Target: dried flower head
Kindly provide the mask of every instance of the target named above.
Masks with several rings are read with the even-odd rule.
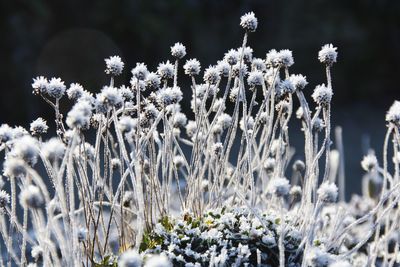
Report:
[[[269,183],[267,189],[269,193],[278,197],[283,197],[287,195],[289,193],[290,189],[289,181],[285,178],[281,178],[279,177],[277,178],[272,178]]]
[[[20,200],[20,204],[25,208],[31,208],[35,209],[39,208],[44,204],[44,200],[42,194],[40,190],[37,186],[31,185],[27,185],[27,186],[23,188],[19,196]]]
[[[66,90],[66,87],[63,81],[59,78],[52,78],[47,85],[46,93],[51,97],[58,99],[62,98]]]
[[[76,100],[80,98],[84,95],[85,91],[81,84],[76,83],[72,83],[67,91],[67,95],[69,99],[74,100]]]
[[[106,64],[106,68],[105,72],[114,76],[117,76],[121,74],[123,70],[124,66],[124,64],[119,56],[112,56],[106,59],[105,60]]]
[[[118,266],[125,267],[141,267],[142,265],[142,261],[141,257],[136,251],[132,250],[127,250],[119,257],[118,262]]]
[[[258,25],[258,21],[256,17],[255,16],[254,12],[250,12],[243,15],[240,20],[240,26],[244,29],[249,32],[255,32],[255,29],[256,31]]]
[[[378,161],[375,155],[371,154],[367,154],[369,155],[364,156],[363,160],[361,161],[361,165],[364,170],[368,172],[369,172],[377,168],[378,166]]]
[[[321,201],[325,203],[331,203],[336,202],[336,201],[338,194],[338,190],[337,186],[333,183],[327,182],[323,182],[325,183],[322,183],[317,191],[318,196]]]
[[[336,63],[337,57],[337,49],[335,46],[334,48],[332,44],[325,44],[321,49],[318,54],[318,58],[320,62],[330,66],[334,63]]]
[[[44,119],[39,117],[39,118],[33,121],[30,125],[30,130],[32,134],[32,135],[36,135],[36,136],[47,133],[48,128],[47,123]]]
[[[42,76],[39,76],[35,78],[34,77],[32,85],[34,95],[35,94],[43,94],[47,93],[48,82],[47,78],[46,78]]]
[[[157,73],[160,75],[161,79],[165,80],[172,79],[174,76],[174,66],[168,61],[159,64],[157,68]]]
[[[324,84],[320,85],[317,85],[313,92],[312,97],[317,104],[321,106],[325,106],[330,104],[332,97],[333,93],[331,88],[326,86]]]
[[[194,58],[195,59],[191,59],[187,60],[183,67],[185,72],[185,74],[192,76],[197,75],[200,73],[201,66],[199,61],[198,60]]]
[[[136,63],[136,67],[131,70],[132,73],[135,78],[139,80],[145,80],[149,72],[148,71],[147,66],[143,63]]]
[[[178,59],[182,59],[186,54],[186,48],[182,43],[176,42],[171,48],[171,55],[176,58]]]
[[[400,101],[398,101],[396,100],[389,109],[386,115],[386,121],[392,123],[396,125],[400,125]]]

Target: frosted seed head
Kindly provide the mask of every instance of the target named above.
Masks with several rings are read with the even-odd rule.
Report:
[[[119,257],[118,262],[118,266],[125,267],[141,267],[142,265],[142,261],[141,257],[136,251],[132,250],[127,250]]]
[[[295,90],[303,90],[308,83],[305,76],[304,76],[300,74],[296,75],[292,74],[289,79],[292,83],[295,88]]]
[[[145,80],[149,72],[148,71],[147,66],[143,63],[136,63],[136,67],[131,70],[132,73],[135,78],[139,80]]]
[[[13,136],[14,136],[13,131],[13,130],[10,126],[6,124],[2,124],[0,127],[0,144],[4,144],[12,140]]]
[[[231,67],[229,63],[227,61],[223,60],[222,61],[218,61],[217,64],[216,69],[217,67],[217,69],[223,77],[228,77],[230,72]]]
[[[245,47],[243,50],[243,62],[247,64],[247,63],[251,63],[253,58],[253,49],[250,47]],[[239,55],[242,54],[242,48],[238,48],[237,50],[238,50]]]
[[[185,114],[180,112],[178,112],[174,114],[173,119],[173,126],[176,128],[185,127],[187,123],[187,118]]]
[[[263,166],[267,173],[272,173],[274,171],[276,163],[275,158],[270,157],[266,159],[263,165]]]
[[[106,59],[105,60],[106,64],[106,68],[105,72],[108,74],[110,74],[113,76],[117,76],[121,74],[123,70],[124,66],[124,64],[119,56],[112,56]]]
[[[249,32],[255,32],[255,29],[256,31],[258,25],[258,21],[256,17],[255,16],[254,12],[250,12],[245,14],[240,18],[240,26],[244,29]]]
[[[44,157],[46,157],[50,162],[55,161],[63,158],[65,151],[66,148],[64,143],[58,138],[53,137],[49,140],[43,144],[41,151],[42,151]]]
[[[160,76],[153,72],[150,72],[147,76],[145,81],[145,85],[147,89],[152,90],[156,90],[160,87],[161,81]]]
[[[264,71],[266,70],[266,64],[264,60],[260,58],[253,58],[252,63],[251,65],[253,70]]]
[[[168,259],[165,255],[151,255],[148,260],[145,262],[144,267],[172,267],[172,265]]]
[[[293,169],[294,171],[303,172],[305,169],[305,163],[301,160],[296,160],[293,165]]]
[[[39,152],[37,139],[30,136],[26,135],[14,141],[14,146],[12,151],[14,155],[24,160],[24,161],[32,166],[37,163],[37,157]]]
[[[247,82],[250,87],[260,86],[262,85],[264,81],[264,77],[262,72],[260,71],[252,71],[251,73],[250,71],[248,78],[247,77]]]
[[[205,82],[209,84],[214,85],[218,83],[220,79],[220,73],[216,67],[214,66],[210,66],[205,70],[203,79],[204,81]]]
[[[332,97],[333,93],[331,88],[326,86],[324,84],[320,85],[317,85],[313,92],[312,97],[315,103],[321,106],[326,106],[330,104]]]
[[[21,159],[14,157],[8,156],[4,162],[3,167],[3,172],[4,176],[11,178],[22,177],[26,175],[26,169],[25,162]]]
[[[212,149],[213,154],[217,156],[221,155],[223,150],[223,144],[220,142],[216,142],[218,143],[213,144]]]
[[[174,76],[174,66],[168,61],[159,64],[157,68],[157,72],[163,80],[165,80],[172,79]]]
[[[68,89],[67,91],[67,95],[70,100],[76,100],[80,98],[84,95],[84,89],[81,84],[76,83],[72,83]]]
[[[230,49],[227,53],[225,53],[224,57],[224,61],[226,61],[230,66],[237,64],[237,63],[239,60],[240,55],[238,51],[234,49]]]
[[[129,88],[124,85],[122,85],[118,90],[124,101],[132,101],[135,97],[131,89]]]
[[[31,208],[35,209],[39,208],[44,204],[44,200],[42,194],[40,190],[37,186],[31,185],[29,185],[22,189],[22,190],[19,196],[20,200],[20,204],[25,208]]]
[[[289,181],[285,178],[272,178],[269,183],[268,186],[267,190],[269,193],[278,197],[282,197],[286,196],[289,192],[290,188]]]
[[[47,123],[44,119],[39,117],[39,118],[33,121],[30,125],[30,130],[32,134],[32,135],[39,136],[39,135],[47,133],[48,128]]]
[[[378,161],[375,155],[371,154],[364,156],[363,160],[361,161],[361,165],[364,170],[368,172],[369,172],[377,168],[378,166]]]
[[[318,58],[320,62],[325,64],[329,66],[333,65],[333,63],[336,63],[337,57],[337,47],[333,47],[333,45],[331,44],[325,44],[321,49],[318,54]]]
[[[325,124],[323,120],[320,118],[316,118],[313,123],[313,130],[319,132],[320,132],[325,128]]]
[[[248,69],[246,64],[244,64],[236,63],[232,68],[232,77],[245,77],[247,75]]]
[[[177,59],[182,59],[186,54],[186,48],[182,43],[176,42],[171,48],[171,55]]]
[[[277,57],[278,55],[277,61],[278,59],[279,64],[284,67],[287,68],[293,65],[294,63],[293,54],[292,56],[292,51],[288,50],[289,49],[279,50]]]
[[[189,120],[186,126],[186,132],[189,138],[193,137],[197,130],[197,123],[194,121],[190,120],[190,122]]]
[[[177,155],[175,156],[174,157],[173,162],[174,164],[178,169],[182,167],[183,166],[184,166],[185,161],[183,157],[181,155]]]
[[[321,201],[325,203],[332,203],[336,202],[338,194],[338,190],[337,186],[333,183],[327,182],[323,182],[325,183],[322,183],[317,191],[318,196]]]
[[[282,81],[281,81],[279,85],[283,95],[286,95],[294,93],[296,89],[294,85],[290,79],[286,79]]]
[[[43,251],[42,247],[38,246],[34,246],[33,248],[32,246],[31,254],[32,258],[37,262],[40,261],[40,260],[43,255]]]
[[[58,99],[62,98],[66,90],[66,87],[63,81],[59,78],[53,78],[48,82],[47,86],[46,93],[51,97]]]
[[[197,75],[200,73],[201,67],[200,63],[196,58],[187,60],[183,67],[184,69],[185,74],[192,76]]]
[[[32,87],[33,89],[33,94],[43,94],[47,93],[47,90],[48,82],[47,78],[43,77],[44,76],[39,76],[33,79]]]
[[[279,54],[275,49],[271,49],[266,55],[266,61],[267,67],[271,68],[275,68],[279,66],[280,66],[280,61]]]
[[[398,101],[396,100],[389,109],[386,115],[386,121],[394,124],[398,126],[400,125],[400,101]]]

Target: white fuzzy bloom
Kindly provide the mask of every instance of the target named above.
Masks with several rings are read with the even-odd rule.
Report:
[[[324,63],[330,66],[334,63],[336,63],[337,57],[337,49],[335,46],[334,48],[332,44],[327,44],[323,46],[322,47],[318,54],[318,58],[321,63]]]
[[[325,106],[329,104],[331,101],[333,94],[332,89],[329,87],[325,86],[325,84],[321,84],[323,85],[317,85],[313,92],[312,97],[317,104],[321,106]]]
[[[229,63],[227,61],[223,60],[222,61],[218,61],[217,64],[216,69],[217,67],[217,69],[223,77],[228,77],[230,72],[231,67]]]
[[[172,267],[172,265],[171,263],[165,255],[153,255],[145,262],[144,267]]]
[[[185,159],[180,155],[176,155],[175,157],[174,155],[173,161],[174,165],[179,169],[181,167],[185,164]]]
[[[59,78],[52,78],[47,85],[46,93],[50,96],[56,99],[60,99],[64,94],[66,89],[66,87],[63,81]]]
[[[253,55],[253,49],[250,47],[245,47],[244,49],[240,48],[237,49],[239,54],[242,54],[242,50],[243,52],[243,61],[246,63],[250,63],[252,61]]]
[[[186,128],[186,132],[188,136],[189,137],[193,137],[196,132],[197,129],[197,125],[195,121],[191,121],[191,120],[187,123]]]
[[[389,109],[386,115],[386,121],[389,122],[393,123],[396,125],[400,125],[400,101],[398,101],[396,100]]]
[[[103,104],[109,107],[113,107],[117,108],[121,107],[122,103],[123,103],[123,99],[118,89],[114,87],[108,86],[104,86],[100,94],[98,96],[98,101],[99,101]]]
[[[132,250],[127,250],[119,257],[118,262],[118,266],[125,267],[141,267],[142,265],[142,261],[141,257],[136,251]]]
[[[42,247],[38,246],[34,246],[33,248],[32,246],[31,254],[32,258],[36,260],[34,261],[38,261],[41,256],[42,258],[43,252],[43,251]]]
[[[254,124],[255,122],[253,117],[249,116],[247,118],[247,130],[250,131],[248,130],[253,130]],[[240,122],[240,129],[243,131],[245,131],[246,127],[244,119],[242,118]]]
[[[230,49],[227,53],[225,53],[224,57],[224,61],[226,61],[230,66],[237,64],[237,63],[239,60],[240,55],[238,51],[234,49]]]
[[[0,144],[6,143],[11,140],[12,140],[13,136],[13,129],[7,124],[2,124],[0,127]]]
[[[78,101],[68,113],[67,116],[66,120],[66,124],[72,129],[72,128],[83,129],[88,129],[90,125],[90,120],[92,113],[92,105],[86,101],[81,100],[83,101]]]
[[[131,89],[127,87],[124,85],[123,85],[117,90],[121,93],[120,94],[124,100],[125,101],[130,101],[134,99],[135,97]]]
[[[290,79],[286,79],[282,81],[281,81],[279,85],[281,90],[281,93],[287,95],[285,94],[290,94],[294,93],[296,89],[291,80]]]
[[[250,87],[260,86],[262,85],[264,81],[264,77],[262,72],[257,70],[258,71],[253,71],[249,73],[249,75],[247,79],[247,82]]]
[[[39,208],[43,205],[44,201],[42,194],[40,190],[37,186],[31,185],[29,185],[22,189],[22,190],[19,196],[20,200],[20,204],[25,208],[35,208],[33,209]]]
[[[157,93],[157,98],[160,104],[164,106],[167,106],[178,103],[179,102],[182,100],[182,92],[178,86],[174,86],[176,87],[169,87],[160,89]]]
[[[197,59],[193,58],[195,59],[191,59],[187,60],[183,67],[184,68],[185,74],[192,76],[194,75],[198,75],[200,72],[201,67],[200,63]]]
[[[84,95],[85,90],[84,89],[81,84],[76,83],[72,83],[67,91],[67,95],[69,99],[74,100],[76,100],[80,98]]]
[[[253,58],[251,66],[252,66],[252,69],[260,71],[265,71],[266,69],[266,64],[264,60],[260,58]]]
[[[21,159],[9,156],[8,156],[4,162],[3,167],[3,175],[11,178],[23,176],[25,176],[26,173],[26,169],[25,162]]]
[[[274,68],[279,66],[280,65],[280,61],[279,54],[275,49],[271,49],[266,55],[266,63],[268,67],[272,67]]]
[[[147,66],[143,63],[136,63],[136,67],[131,70],[132,73],[135,78],[139,80],[145,80],[149,72],[148,71]]]
[[[209,66],[205,71],[204,73],[204,77],[203,78],[205,82],[209,84],[214,85],[218,83],[220,79],[220,73],[216,67],[214,66]]]
[[[0,210],[4,208],[6,205],[10,203],[10,196],[6,191],[2,190],[0,190]]]
[[[47,133],[48,128],[46,120],[43,120],[45,119],[39,117],[39,118],[33,121],[30,125],[30,130],[33,135],[40,135],[46,133]]]
[[[119,56],[112,56],[106,59],[105,60],[106,64],[106,68],[105,72],[114,76],[117,76],[121,74],[123,70],[124,66],[124,64]]]
[[[291,51],[287,49],[283,49],[285,50],[280,50],[278,53],[278,61],[283,67],[287,68],[293,65],[294,63],[293,54],[292,56],[292,51]]]
[[[267,191],[271,194],[278,196],[276,197],[281,197],[286,196],[289,192],[290,188],[289,181],[285,178],[272,178],[269,183],[268,186]]]
[[[186,54],[186,48],[182,43],[176,42],[171,48],[171,55],[176,58],[178,59],[182,59]]]
[[[168,61],[159,64],[157,68],[157,72],[163,80],[170,79],[172,79],[174,75],[174,66]]]
[[[181,127],[185,127],[185,126],[187,123],[187,118],[185,114],[180,112],[178,112],[174,114],[173,119],[173,126],[177,128]]]
[[[234,65],[233,64],[232,71],[232,77],[245,77],[248,71],[247,69],[247,65],[245,64],[240,64],[239,62]]]
[[[303,90],[308,83],[306,79],[306,78],[307,77],[300,74],[297,75],[293,74],[289,77],[289,79],[292,83],[296,90]]]
[[[42,94],[47,93],[48,81],[45,77],[41,76],[39,76],[35,78],[34,77],[32,85],[34,95],[35,94]]]
[[[122,116],[119,120],[118,124],[118,128],[123,132],[129,132],[134,129],[136,128],[136,121],[132,118],[128,116]]]
[[[153,72],[149,72],[145,80],[146,89],[147,88],[153,90],[159,89],[161,82],[160,76]]]
[[[364,156],[362,162],[361,160],[361,165],[364,170],[369,172],[370,171],[378,167],[378,161],[375,155],[371,154]]]
[[[117,158],[113,158],[112,160],[111,158],[111,165],[113,169],[118,169],[121,165],[121,160]]]
[[[330,254],[318,248],[313,248],[305,255],[305,259],[307,263],[307,266],[316,267],[323,267],[328,266],[331,260],[331,258]]]
[[[321,201],[327,203],[331,203],[336,202],[336,201],[338,194],[338,190],[337,186],[333,183],[327,182],[323,182],[325,183],[322,183],[317,191],[318,196]]]
[[[38,154],[39,153],[38,144],[37,140],[30,136],[27,135],[15,140],[14,147],[12,151],[14,155],[22,159],[29,164],[33,165],[36,163]]]
[[[263,166],[266,171],[270,173],[274,171],[276,163],[276,162],[275,158],[270,157],[268,158],[264,161]]]
[[[217,123],[221,125],[223,129],[227,129],[231,124],[232,122],[232,118],[229,114],[225,113],[222,113],[217,119]]]
[[[74,152],[74,156],[81,159],[86,159],[91,161],[95,159],[95,149],[91,144],[87,143],[83,144],[85,145],[81,145],[75,148]]]
[[[212,149],[213,154],[217,155],[221,155],[221,154],[223,150],[223,144],[220,142],[216,142],[218,143],[213,144]]]
[[[44,143],[41,149],[43,156],[47,158],[48,160],[53,161],[63,158],[65,151],[66,148],[64,143],[58,138],[54,137]]]
[[[240,26],[244,29],[249,32],[255,32],[255,29],[256,31],[258,25],[258,21],[256,17],[255,16],[254,12],[250,12],[245,14],[240,18]]]

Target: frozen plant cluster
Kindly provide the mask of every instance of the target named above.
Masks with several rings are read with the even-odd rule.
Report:
[[[240,48],[231,49],[214,65],[202,67],[198,59],[184,59],[190,51],[180,42],[171,47],[171,59],[164,61],[151,71],[145,63],[136,63],[129,84],[120,84],[119,77],[126,66],[118,55],[105,59],[105,71],[111,82],[94,94],[78,83],[67,84],[59,78],[36,77],[32,82],[33,93],[48,103],[55,113],[55,123],[50,125],[42,118],[33,121],[29,128],[0,125],[0,151],[4,156],[3,177],[0,181],[0,235],[2,239],[0,266],[145,266],[149,267],[186,266],[283,266],[302,267],[373,266],[400,266],[399,148],[400,102],[395,102],[386,115],[387,128],[381,164],[372,150],[360,163],[366,173],[362,182],[363,194],[345,202],[343,146],[340,127],[332,131],[330,118],[333,93],[331,70],[337,60],[337,48],[330,44],[322,46],[317,58],[324,68],[326,79],[311,92],[306,76],[290,72],[295,62],[292,51],[271,49],[261,58],[256,57],[247,40],[257,29],[259,22],[252,11],[241,17],[240,24],[245,34]],[[305,148],[296,154],[291,144],[289,127],[296,119],[301,125]],[[60,110],[61,101],[70,103],[71,109],[64,114]],[[190,101],[190,109],[186,111],[181,103],[184,98]],[[48,139],[48,130],[54,128],[56,134]]]

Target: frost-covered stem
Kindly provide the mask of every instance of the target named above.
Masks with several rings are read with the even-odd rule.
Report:
[[[28,223],[28,211],[26,207],[23,207],[23,228],[22,237],[21,254],[21,266],[24,266],[26,263],[26,258],[25,254],[26,250],[26,238]]]
[[[13,240],[14,230],[14,222],[16,219],[16,180],[15,182],[16,177],[12,177],[10,178],[11,192],[11,216],[10,220],[8,244],[8,248],[12,248],[13,244]],[[11,267],[11,254],[9,250],[8,255],[8,266]]]
[[[325,124],[325,140],[326,138],[325,147],[325,170],[323,180],[324,183],[328,178],[329,176],[330,158],[330,149],[331,141],[330,136],[331,132],[330,117],[330,105],[328,104],[327,106],[323,108],[323,112]]]
[[[178,72],[178,64],[179,60],[177,59],[175,60],[174,75],[174,84],[173,84],[175,88],[177,86]]]
[[[281,267],[285,267],[285,255],[284,240],[285,230],[284,211],[284,206],[283,199],[280,199],[280,220],[281,224],[278,243],[279,243],[279,266]]]
[[[344,148],[342,134],[342,129],[339,125],[335,128],[336,144],[337,148],[339,152],[339,171],[338,175],[339,195],[339,200],[341,201],[345,201],[345,165],[344,152]]]

